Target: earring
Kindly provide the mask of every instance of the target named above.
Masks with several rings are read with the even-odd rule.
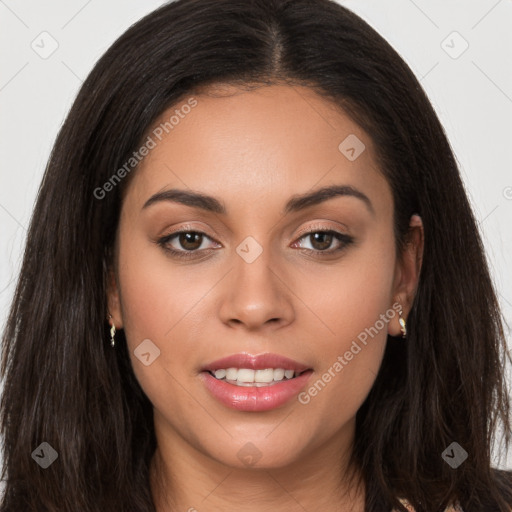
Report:
[[[406,338],[407,334],[406,322],[404,318],[402,316],[402,309],[400,306],[400,309],[398,313],[399,315],[399,319],[400,329],[402,334],[402,338]]]
[[[111,341],[111,347],[114,347],[115,345],[115,337],[116,329],[113,321],[111,321],[111,327],[110,331]],[[112,315],[109,314],[108,319],[110,320],[112,319]]]

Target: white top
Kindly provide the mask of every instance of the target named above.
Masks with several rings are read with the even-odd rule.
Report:
[[[454,504],[456,505],[450,506],[444,510],[446,511],[444,512],[464,512],[462,508],[461,508],[459,504]],[[404,505],[410,512],[415,512],[415,509],[410,505],[408,501],[404,499],[399,499],[399,500],[403,506]],[[395,508],[392,512],[397,512]]]

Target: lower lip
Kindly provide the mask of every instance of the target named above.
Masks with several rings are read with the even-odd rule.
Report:
[[[297,377],[267,386],[257,387],[240,386],[216,379],[208,372],[203,372],[200,374],[205,385],[212,395],[223,404],[231,408],[242,411],[250,411],[254,412],[271,410],[283,405],[297,395],[304,386],[312,373],[312,370],[307,370]]]

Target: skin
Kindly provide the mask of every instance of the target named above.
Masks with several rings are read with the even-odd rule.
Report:
[[[227,408],[210,395],[198,375],[203,364],[239,352],[280,354],[314,368],[309,383],[317,381],[349,348],[360,333],[371,326],[398,301],[406,319],[416,292],[423,251],[423,228],[419,216],[411,217],[410,242],[400,260],[395,251],[392,220],[393,204],[390,187],[376,165],[374,146],[368,135],[343,112],[308,88],[274,84],[248,92],[224,86],[195,95],[198,103],[142,161],[125,192],[116,243],[116,260],[108,293],[109,311],[117,328],[124,328],[136,377],[152,403],[158,447],[151,466],[151,487],[158,511],[345,511],[364,511],[364,486],[351,485],[346,477],[346,461],[353,444],[356,413],[372,387],[383,356],[387,335],[400,336],[400,325],[396,314],[330,382],[305,405],[294,399],[273,411],[243,412]],[[283,215],[282,208],[291,197],[334,184],[353,185],[371,200],[374,215],[358,197],[338,196],[298,212]],[[212,213],[166,200],[142,208],[151,195],[171,188],[190,189],[218,198],[226,207],[226,214]],[[199,255],[186,261],[171,257],[156,241],[181,228],[207,234],[194,245]],[[322,258],[321,250],[343,246],[334,238],[323,246],[301,231],[325,231],[330,229],[353,236],[355,241],[338,252]],[[349,161],[337,147],[350,134],[355,134],[367,147],[355,161]],[[160,349],[160,354],[149,367],[142,364],[132,351],[146,338]],[[253,263],[247,263],[235,250],[248,235],[254,238],[264,251]],[[250,441],[257,449],[260,459],[250,466],[236,455]],[[178,235],[167,245],[185,252]],[[154,126],[168,119],[177,106],[164,113]]]

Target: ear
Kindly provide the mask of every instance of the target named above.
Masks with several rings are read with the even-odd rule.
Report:
[[[108,312],[112,317],[110,320],[110,324],[114,324],[117,330],[123,327],[123,324],[121,307],[119,291],[119,288],[114,270],[111,267],[108,272],[107,285],[107,298]]]
[[[397,262],[395,269],[395,277],[393,289],[393,295],[395,302],[399,302],[402,307],[402,317],[406,320],[411,309],[418,285],[423,258],[424,242],[424,232],[422,220],[419,215],[415,214],[411,216],[405,247]],[[401,336],[399,320],[399,316],[395,314],[395,318],[388,325],[388,331],[391,336]]]

